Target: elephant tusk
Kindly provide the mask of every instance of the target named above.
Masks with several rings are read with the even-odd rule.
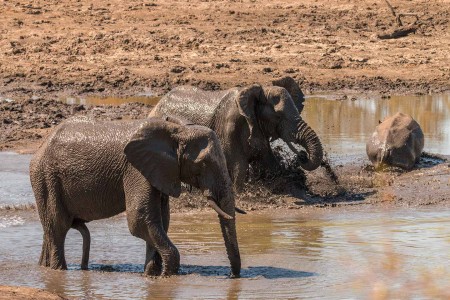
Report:
[[[235,211],[241,214],[247,214],[247,212],[237,207],[235,207]]]
[[[207,199],[208,203],[219,215],[225,219],[226,219],[230,220],[234,218],[233,217],[225,213],[215,202],[215,201],[209,198]]]

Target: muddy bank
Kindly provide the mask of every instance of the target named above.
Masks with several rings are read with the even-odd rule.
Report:
[[[4,286],[0,286],[0,300],[26,300],[30,299],[37,300],[60,300],[67,299],[56,294],[45,291],[45,290],[27,287]]]
[[[0,127],[2,131],[0,138],[0,150],[15,150],[20,152],[33,153],[39,146],[41,142],[56,125],[71,116],[82,115],[87,115],[99,120],[109,120],[132,119],[145,118],[152,106],[139,103],[127,103],[116,106],[72,105],[66,104],[56,100],[48,100],[40,98],[33,98],[26,100],[21,100],[12,102],[0,100]]]
[[[45,0],[34,3],[20,1],[3,1],[0,7],[0,96],[25,99],[34,95],[43,96],[99,94],[104,95],[135,95],[142,92],[161,94],[180,84],[191,84],[208,89],[221,89],[257,82],[264,83],[285,75],[293,76],[309,94],[315,91],[352,89],[363,91],[374,90],[384,93],[425,93],[449,90],[450,80],[448,48],[450,39],[449,23],[450,9],[441,1],[399,0],[392,3],[397,13],[413,13],[419,18],[403,17],[404,26],[414,26],[414,33],[398,39],[379,39],[383,34],[395,31],[398,25],[384,1],[361,1],[344,3],[338,0],[299,1],[187,1],[167,2],[162,0],[115,3],[103,0],[90,3],[65,0],[56,2]]]
[[[252,172],[246,185],[244,191],[236,196],[236,206],[249,212],[278,209],[309,211],[333,209],[363,209],[377,207],[383,207],[387,209],[402,207],[412,208],[429,206],[449,208],[450,202],[450,156],[437,156],[424,153],[420,160],[420,164],[410,172],[402,172],[398,170],[392,170],[384,172],[375,172],[367,158],[361,155],[346,155],[334,156],[328,161],[334,176],[331,176],[330,171],[323,167],[305,174],[301,171],[290,168],[271,176],[260,176]],[[0,187],[3,192],[0,196],[0,212],[9,218],[10,222],[15,223],[20,221],[11,216],[32,211],[37,215],[35,203],[28,176],[28,163],[31,155],[23,155],[0,153],[0,161],[12,160],[11,155],[15,157],[14,168],[3,165],[0,169]],[[201,211],[212,211],[203,196],[195,189],[189,192],[189,186],[183,186],[181,197],[170,199],[171,213],[189,213]],[[20,168],[15,167],[22,160]]]
[[[329,159],[329,169],[322,167],[312,172],[303,173],[292,159],[285,160],[283,172],[263,176],[259,174],[257,166],[253,166],[245,191],[238,196],[237,204],[242,208],[250,211],[276,208],[303,209],[310,207],[328,207],[361,205],[408,206],[439,205],[448,205],[450,201],[450,170],[448,156],[432,156],[424,154],[418,167],[410,172],[375,172],[362,149],[354,154],[343,154],[335,155]],[[66,104],[59,101],[35,98],[10,102],[0,102],[0,118],[2,133],[0,137],[0,150],[14,150],[23,153],[33,153],[54,127],[67,118],[77,115],[87,115],[99,120],[137,119],[146,117],[152,106],[139,103],[129,103],[116,106],[106,106]],[[180,199],[174,199],[171,203],[173,211],[188,211],[194,209],[208,209],[205,200],[194,191],[190,193],[184,193]],[[25,210],[34,209],[34,205],[5,205],[1,210]],[[286,155],[280,147],[280,159]],[[433,134],[438,134],[437,127],[432,127]],[[34,203],[33,198],[28,203]],[[330,144],[331,149],[336,146]],[[330,175],[334,173],[335,179]]]
[[[410,172],[395,170],[376,172],[365,157],[358,155],[350,157],[351,161],[342,164],[335,160],[330,163],[333,175],[328,168],[322,167],[306,174],[298,171],[288,170],[268,178],[250,178],[241,194],[237,195],[237,206],[248,211],[274,209],[306,210],[320,208],[351,207],[356,206],[361,207],[370,206],[387,207],[405,207],[438,206],[448,207],[450,203],[450,156],[431,155],[426,153],[421,156],[420,164]],[[171,203],[173,211],[187,211],[191,209],[208,209],[206,202],[198,192],[183,193],[179,199],[174,199]]]

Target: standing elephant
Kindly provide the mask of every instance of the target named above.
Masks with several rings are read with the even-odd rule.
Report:
[[[236,190],[240,190],[245,179],[249,163],[255,159],[260,159],[263,165],[272,170],[278,168],[279,164],[270,147],[270,142],[279,138],[283,139],[294,152],[300,156],[301,162],[300,166],[306,170],[314,170],[322,163],[323,151],[321,143],[317,135],[299,115],[303,107],[304,96],[296,82],[289,76],[273,82],[273,86],[263,86],[256,84],[241,88],[234,88],[223,91],[206,91],[190,86],[177,87],[164,96],[151,112],[148,117],[173,115],[185,118],[197,124],[206,126],[214,130],[220,139],[225,155],[229,172]],[[299,152],[292,144],[302,145],[306,151]]]
[[[184,124],[176,119],[164,120],[157,118],[133,121],[105,122],[98,122],[85,118],[73,118],[61,124],[34,156],[30,164],[30,177],[44,234],[40,265],[58,269],[67,269],[64,252],[64,243],[67,232],[72,227],[83,233],[83,265],[87,268],[87,262],[89,235],[85,222],[111,217],[125,211],[129,229],[131,234],[146,241],[147,246],[145,273],[149,275],[169,275],[178,273],[180,262],[179,252],[167,236],[170,218],[168,196],[179,197],[181,189],[181,182],[194,186],[203,191],[210,204],[218,213],[227,252],[231,265],[231,277],[239,277],[241,264],[235,225],[235,202],[230,178],[226,168],[225,158],[216,135],[212,130],[202,126]]]
[[[418,123],[409,115],[398,112],[394,115],[386,119],[377,126],[375,131],[366,145],[366,151],[370,160],[377,169],[387,166],[394,166],[409,170],[419,161],[424,145],[424,135]]]

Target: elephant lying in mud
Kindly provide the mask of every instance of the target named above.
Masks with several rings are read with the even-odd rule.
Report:
[[[98,122],[85,118],[73,118],[61,124],[35,154],[30,164],[30,176],[40,218],[44,230],[43,245],[39,264],[56,269],[66,269],[64,243],[67,232],[71,227],[79,230],[83,236],[83,268],[87,268],[90,237],[85,222],[111,217],[125,211],[130,233],[146,241],[147,247],[145,273],[149,275],[169,275],[178,273],[180,262],[179,252],[167,236],[170,218],[168,196],[179,197],[182,181],[203,191],[210,204],[218,213],[227,252],[231,265],[231,277],[240,276],[241,264],[235,224],[235,202],[231,180],[227,171],[225,158],[216,135],[211,129],[196,125],[186,125],[174,118],[164,120],[155,118],[134,121]]]
[[[303,108],[304,96],[296,82],[291,77],[286,77],[279,80],[273,81],[273,86],[263,86],[256,84],[241,88],[234,88],[223,91],[204,91],[192,86],[183,86],[175,88],[162,98],[150,113],[148,117],[172,115],[184,118],[197,124],[206,126],[214,130],[220,139],[225,155],[228,169],[236,190],[240,191],[246,176],[249,163],[258,158],[267,169],[272,170],[279,168],[279,164],[270,147],[270,142],[279,138],[283,139],[296,154],[300,155],[301,167],[306,170],[313,170],[320,166],[323,156],[323,151],[321,143],[317,135],[302,119],[300,115]],[[299,152],[292,144],[302,145],[306,151]]]
[[[398,112],[398,113],[386,119],[378,125],[370,140],[366,143],[366,151],[370,160],[378,170],[384,166],[390,166],[399,167],[407,170],[412,169],[415,164],[419,161],[424,145],[424,135],[418,123],[409,115]]]

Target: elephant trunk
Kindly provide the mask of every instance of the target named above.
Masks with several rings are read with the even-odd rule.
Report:
[[[235,218],[235,212],[234,197],[230,196],[234,198],[230,201],[221,201],[226,204],[221,206],[222,210],[229,215],[233,217],[233,219],[227,219],[219,216],[222,233],[224,239],[227,255],[229,259],[231,267],[231,271],[230,278],[240,278],[241,262],[237,237]]]
[[[297,143],[303,147],[306,151],[306,158],[302,154],[303,158],[300,162],[300,166],[305,170],[310,171],[314,170],[319,167],[322,162],[323,158],[323,150],[322,145],[319,138],[312,128],[308,126],[306,122],[300,121],[298,125],[297,133],[295,139]],[[289,147],[293,150],[293,146],[288,143]],[[298,151],[293,151],[298,154]]]
[[[235,220],[227,220],[220,217],[220,222],[223,236],[225,243],[227,253],[230,263],[231,267],[231,271],[230,278],[240,278],[241,263],[239,249],[237,239],[236,231]]]

